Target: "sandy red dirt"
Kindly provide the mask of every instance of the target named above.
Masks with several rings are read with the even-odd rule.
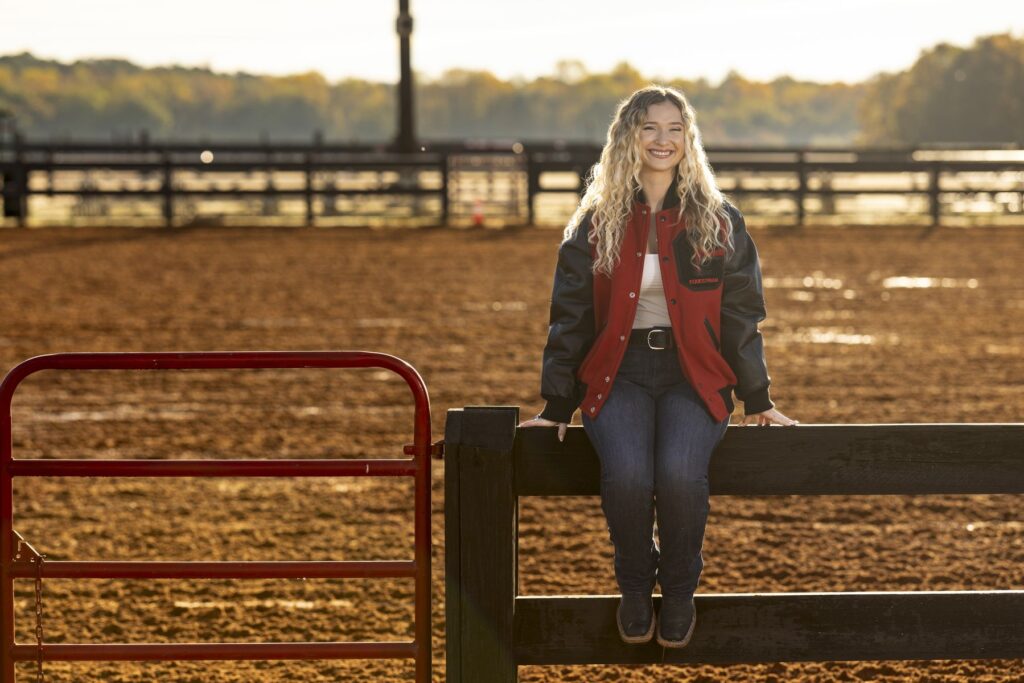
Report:
[[[446,409],[471,404],[520,404],[524,417],[539,411],[538,380],[558,230],[517,231],[258,229],[147,230],[49,229],[2,232],[0,359],[5,369],[30,356],[60,351],[377,350],[401,356],[418,368],[430,388],[435,439],[442,436]],[[754,229],[766,277],[769,317],[763,326],[778,409],[806,423],[947,422],[1019,422],[1024,404],[1024,288],[1019,271],[1024,232],[1011,229],[939,230],[929,235],[916,228]],[[13,413],[15,457],[398,457],[411,436],[412,406],[402,382],[376,370],[43,373],[28,379],[16,396]],[[409,559],[412,554],[411,483],[386,480],[140,479],[16,480],[15,527],[52,559]],[[714,498],[705,546],[704,592],[859,590],[1014,589],[1024,582],[1024,525],[1018,496]],[[43,592],[47,642],[231,641],[404,639],[412,636],[412,581],[47,581]],[[597,499],[523,500],[520,565],[525,594],[612,593],[611,549]],[[1024,679],[1024,664],[1013,661],[788,664],[724,667],[522,667],[523,681],[812,680],[1010,681]],[[411,681],[411,662],[344,662],[48,664],[50,681]],[[436,463],[433,492],[435,680],[444,680],[443,463]],[[31,584],[18,582],[18,641],[32,643]],[[948,278],[922,288],[886,288],[886,277]]]

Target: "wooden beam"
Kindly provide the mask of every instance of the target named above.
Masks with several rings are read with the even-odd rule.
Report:
[[[1024,493],[1024,424],[865,424],[861,425],[800,425],[792,428],[731,426],[711,459],[709,475],[712,495],[938,494],[943,493]],[[599,462],[582,427],[570,427],[565,442],[558,442],[554,428],[518,429],[514,450],[516,495],[599,495]]]
[[[446,642],[447,681],[451,683],[515,683],[515,665],[511,648],[514,598],[517,591],[517,500],[512,489],[511,452],[519,418],[518,406],[468,406],[463,409],[449,409],[445,430]]]
[[[594,596],[518,597],[515,602],[515,652],[517,665],[695,663],[721,664],[802,661],[1024,658],[1024,591],[948,592],[789,593],[696,595],[698,621],[691,643],[682,650],[663,649],[654,642],[630,646],[621,642],[614,621],[619,596]]]

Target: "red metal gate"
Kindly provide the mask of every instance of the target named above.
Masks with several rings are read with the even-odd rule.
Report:
[[[414,658],[417,682],[431,680],[430,546],[430,458],[440,446],[432,446],[428,392],[418,372],[409,363],[388,354],[359,351],[329,352],[92,353],[51,354],[28,359],[11,370],[0,385],[0,569],[0,680],[14,682],[17,661],[89,661]],[[415,400],[413,443],[404,447],[405,459],[229,460],[106,460],[12,459],[11,403],[15,390],[26,377],[41,370],[341,368],[345,367],[380,367],[395,372],[407,382]],[[412,476],[415,481],[415,549],[413,561],[248,561],[244,562],[44,561],[13,530],[13,477],[37,477],[41,476],[90,477],[255,477]],[[351,642],[31,644],[15,643],[14,580],[37,578],[101,579],[214,578],[222,579],[297,578],[415,578],[415,634],[412,642]]]

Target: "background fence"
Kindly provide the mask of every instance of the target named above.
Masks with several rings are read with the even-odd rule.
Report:
[[[421,145],[419,152],[399,155],[386,146],[326,144],[317,138],[309,144],[184,142],[151,143],[147,140],[121,143],[29,142],[18,136],[0,144],[0,165],[5,225],[129,221],[133,224],[176,225],[238,221],[307,225],[363,225],[380,221],[413,226],[563,224],[601,151],[598,145],[543,142],[438,142]],[[971,216],[1024,224],[1024,152],[1018,149],[922,148],[709,148],[707,152],[723,190],[743,200],[745,210],[796,225],[837,215],[849,222],[911,221],[934,225]]]

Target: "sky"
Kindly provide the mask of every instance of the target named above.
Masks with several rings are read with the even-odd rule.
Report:
[[[732,69],[751,79],[765,81],[786,74],[803,80],[857,82],[879,72],[907,69],[922,51],[942,41],[966,47],[979,35],[1009,32],[1024,38],[1024,0],[667,0],[409,0],[413,19],[412,60],[415,73],[432,80],[451,68],[485,69],[504,79],[552,74],[559,60],[580,60],[591,72],[605,72],[625,60],[649,78],[704,78],[717,83]],[[209,67],[216,71],[279,74],[319,71],[331,81],[352,77],[389,82],[398,80],[397,0],[289,0],[283,3],[253,0],[179,0],[161,3],[133,0],[0,0],[0,55],[29,51],[38,57],[70,61],[83,58],[120,57],[147,66],[177,64]]]

